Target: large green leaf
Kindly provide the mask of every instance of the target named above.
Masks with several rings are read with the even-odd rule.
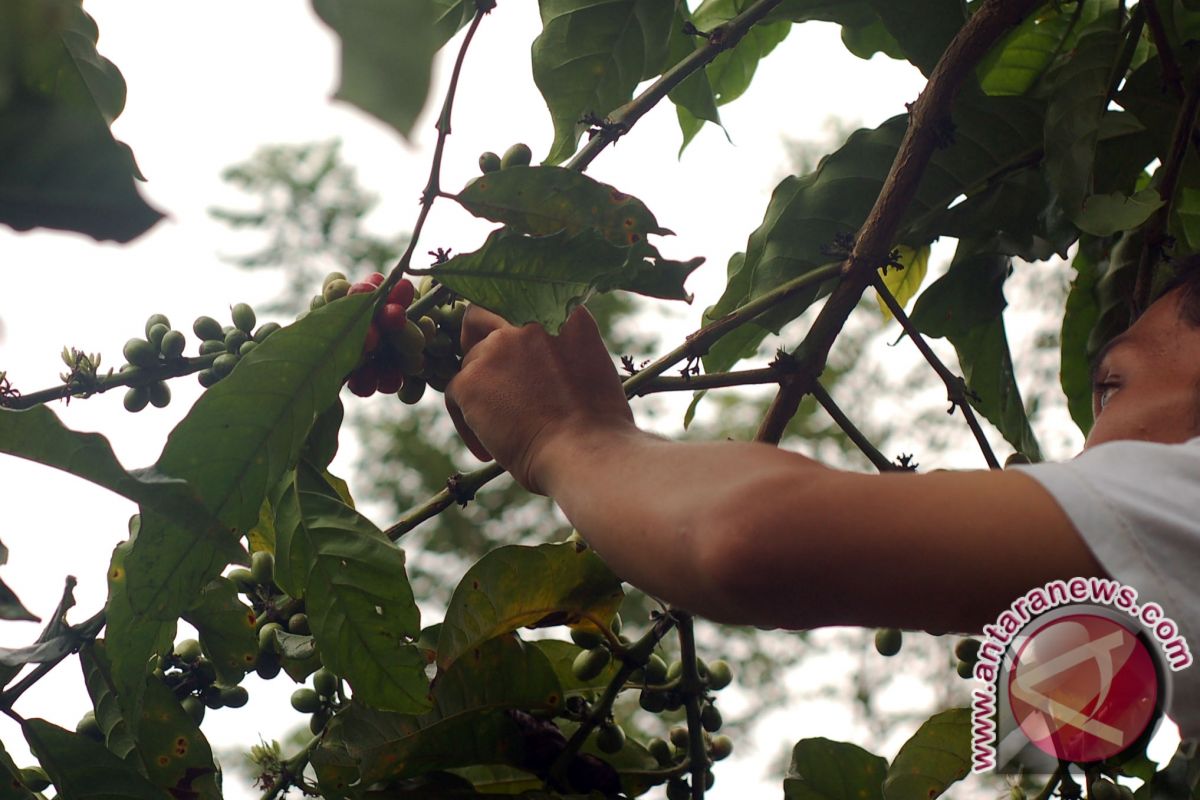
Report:
[[[137,503],[145,510],[152,510],[190,531],[194,537],[209,537],[219,546],[225,534],[221,524],[187,482],[153,469],[127,471],[118,461],[107,439],[100,434],[77,432],[66,428],[53,411],[44,405],[20,411],[0,409],[0,451],[61,470],[103,487]]]
[[[1045,73],[1065,45],[1064,39],[1077,23],[1073,9],[1056,2],[1050,2],[1029,16],[991,49],[976,70],[981,88],[989,95],[1021,95],[1030,90]]]
[[[887,30],[899,45],[908,60],[917,67],[924,75],[929,76],[944,50],[965,21],[967,16],[966,5],[963,0],[908,0],[902,3],[895,0],[870,0],[870,4],[878,14]]]
[[[97,639],[80,649],[80,664],[87,690],[92,702],[96,720],[104,735],[107,748],[120,758],[137,762],[136,743],[125,724],[123,714],[118,702],[117,691],[112,675],[112,670],[104,639]]]
[[[441,628],[437,652],[438,667],[444,670],[485,641],[509,631],[537,624],[567,624],[587,617],[600,624],[612,619],[623,597],[620,581],[590,548],[577,548],[574,542],[531,547],[512,545],[498,548],[488,553],[467,571],[454,591]]]
[[[743,261],[731,272],[725,292],[716,305],[705,312],[705,321],[716,320],[779,285],[840,257],[830,249],[838,238],[855,235],[875,201],[893,161],[907,125],[906,116],[892,118],[876,129],[856,131],[839,150],[825,158],[811,174],[786,178],[773,192],[763,223],[751,234]],[[985,189],[988,179],[1037,153],[1041,147],[1042,107],[1038,101],[1012,97],[989,98],[974,94],[961,98],[953,115],[954,131],[953,144],[935,152],[903,220],[896,242],[919,246],[940,226],[938,219],[958,197]],[[706,371],[723,371],[745,356],[753,355],[768,330],[779,331],[779,326],[802,313],[818,294],[816,288],[780,308],[774,315],[761,318],[751,337],[744,326],[737,334],[740,340],[738,348],[718,344],[705,358]]]
[[[335,31],[341,41],[339,86],[334,97],[354,105],[392,127],[407,139],[411,138],[416,121],[426,102],[430,86],[432,61],[435,54],[471,16],[473,5],[469,0],[426,0],[422,2],[392,2],[388,0],[311,0],[318,16]]]
[[[562,703],[562,693],[553,670],[540,651],[510,634],[476,644],[468,655],[440,673],[432,687],[434,709],[420,716],[381,712],[354,704],[336,717],[312,760],[324,791],[338,797],[357,779],[366,783],[421,774],[432,770],[477,764],[520,764],[525,744],[505,709],[555,709]]]
[[[812,738],[799,741],[794,747],[784,786],[785,800],[883,800],[882,785],[887,773],[888,765],[886,760],[852,744],[821,738]]]
[[[1123,39],[1119,32],[1117,14],[1101,18],[1086,28],[1077,41],[1071,58],[1049,75],[1051,90],[1045,121],[1045,172],[1048,182],[1057,194],[1057,201],[1069,219],[1077,219],[1091,190],[1091,178],[1101,123],[1109,102],[1108,91],[1114,66],[1119,56]]]
[[[574,308],[587,300],[594,292],[624,289],[661,298],[691,300],[682,283],[703,259],[680,262],[660,258],[656,249],[644,241],[632,246],[612,245],[598,229],[588,228],[573,235],[565,231],[546,236],[525,236],[505,228],[493,232],[478,251],[459,255],[433,268],[434,275],[454,292],[497,313],[516,326],[535,321],[556,333]]]
[[[675,6],[674,0],[539,0],[543,29],[532,46],[533,77],[546,102],[554,124],[555,138],[546,162],[556,165],[572,155],[582,134],[589,125],[581,120],[588,114],[603,118],[628,101],[639,83],[658,74],[666,62]]]
[[[35,795],[20,782],[19,769],[0,742],[0,800],[35,800]]]
[[[420,613],[406,578],[404,552],[385,538],[374,524],[344,503],[319,493],[300,492],[296,495],[303,519],[290,538],[304,540],[309,566],[301,588],[312,631],[325,665],[349,682],[358,700],[377,709],[411,713],[428,709],[428,683],[424,671],[425,661],[413,642],[420,632]]]
[[[1097,236],[1107,236],[1137,227],[1144,223],[1164,202],[1155,189],[1144,189],[1129,196],[1121,192],[1090,195],[1074,220],[1081,231]]]
[[[153,785],[130,764],[122,760],[100,745],[83,736],[69,732],[40,719],[29,719],[22,726],[26,740],[58,790],[59,796],[73,800],[170,800],[170,795]]]
[[[889,767],[883,789],[885,800],[934,800],[952,784],[970,773],[970,732],[971,710],[966,708],[954,708],[936,714],[926,721],[901,748]]]
[[[455,198],[463,207],[476,216],[505,224],[526,234],[546,235],[564,231],[571,235],[595,228],[611,244],[625,246],[644,241],[648,234],[666,235],[672,232],[660,226],[651,211],[638,199],[577,171],[553,166],[513,167],[479,177],[471,181]]]
[[[204,586],[197,604],[183,614],[183,618],[197,629],[204,653],[212,663],[221,682],[227,685],[236,685],[246,673],[254,668],[258,654],[258,643],[255,631],[255,615],[252,609],[238,599],[238,591],[233,582],[223,577],[214,579]]]
[[[695,71],[670,91],[668,97],[676,107],[687,113],[700,126],[706,121],[721,125],[714,89],[705,68]],[[705,44],[702,38],[684,33],[684,27],[687,22],[695,23],[685,4],[681,3],[676,6],[676,18],[673,23],[669,43],[669,63],[672,67]],[[686,146],[686,140],[679,149],[680,156]]]
[[[36,622],[40,619],[27,609],[16,595],[4,582],[0,580],[0,620],[19,621],[31,621]]]
[[[371,313],[371,295],[349,297],[328,305],[276,333],[241,360],[229,376],[207,391],[173,430],[154,468],[160,473],[187,480],[210,511],[232,533],[226,541],[232,543],[257,523],[261,504],[267,492],[295,462],[316,417],[335,401],[343,379],[358,362]],[[127,562],[129,599],[135,611],[171,620],[193,604],[201,588],[230,561],[230,547],[196,537],[158,514],[144,514],[140,534]]]
[[[129,148],[113,139],[107,124],[124,106],[125,83],[118,70],[95,51],[96,29],[93,20],[75,3],[64,0],[13,0],[0,5],[0,51],[7,55],[0,69],[0,83],[7,87],[0,101],[0,221],[22,231],[39,226],[78,231],[100,240],[129,241],[154,225],[163,215],[146,204],[134,185],[136,170]]]
[[[1090,252],[1091,248],[1081,246],[1072,262],[1075,273],[1066,302],[1061,330],[1060,371],[1060,383],[1065,394],[1071,416],[1084,435],[1088,434],[1093,424],[1091,368],[1087,344],[1090,334],[1099,316],[1099,310],[1095,293],[1099,266]]]

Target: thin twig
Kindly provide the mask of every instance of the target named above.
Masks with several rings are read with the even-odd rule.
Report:
[[[809,388],[815,399],[829,415],[838,426],[880,472],[897,471],[902,469],[885,457],[862,433],[836,404],[823,386],[818,381],[813,381]]]
[[[603,129],[597,132],[565,165],[569,168],[584,171],[603,149],[629,130],[639,119],[659,102],[676,86],[692,74],[711,62],[721,53],[735,46],[750,29],[782,2],[782,0],[758,0],[747,9],[709,33],[707,43],[695,50],[661,75],[654,83],[628,103],[610,114]]]
[[[1139,9],[1144,8],[1147,23],[1161,63],[1163,83],[1177,101],[1182,101],[1185,96],[1181,67],[1169,40],[1158,5],[1158,0],[1145,0],[1137,5]]]
[[[727,372],[708,373],[683,377],[667,376],[660,376],[642,385],[635,396],[643,396],[656,393],[700,390],[777,383],[781,374],[778,369],[771,367]]]
[[[829,298],[796,354],[806,368],[800,375],[820,375],[831,347],[878,267],[885,263],[904,213],[908,210],[931,156],[943,137],[945,125],[959,88],[998,39],[1039,5],[1041,0],[983,0],[948,46],[935,67],[924,90],[912,106],[909,125],[877,200],[859,231],[852,252],[843,266],[845,277]],[[804,380],[785,381],[759,428],[757,439],[778,444],[787,423],[795,414],[806,390]]]
[[[1176,193],[1177,185],[1192,136],[1200,103],[1200,68],[1191,78],[1184,102],[1177,118],[1168,155],[1157,175],[1157,190],[1163,204],[1143,227],[1143,241],[1132,300],[1131,317],[1137,317],[1148,306],[1153,285],[1154,270],[1162,257],[1169,219]]]
[[[261,795],[261,800],[273,800],[286,794],[287,790],[297,782],[303,779],[303,773],[309,762],[312,753],[321,742],[322,736],[316,735],[297,754],[282,763],[279,780]]]
[[[86,397],[124,386],[146,386],[159,381],[189,375],[209,368],[222,352],[164,362],[160,365],[148,368],[139,368],[110,374],[84,386],[67,384],[9,398],[0,399],[0,407],[15,410],[22,410],[57,400],[76,397]]]
[[[671,614],[677,618],[682,668],[680,692],[684,695],[688,734],[688,757],[691,764],[691,792],[693,800],[703,800],[706,787],[706,773],[709,765],[701,719],[701,704],[704,698],[705,684],[698,671],[697,654],[692,616],[687,612],[674,608]]]
[[[76,645],[52,660],[38,664],[31,672],[0,695],[0,710],[10,710],[21,695],[86,642],[95,639],[103,628],[106,621],[105,611],[101,610],[87,620],[68,629],[67,635],[78,637]]]

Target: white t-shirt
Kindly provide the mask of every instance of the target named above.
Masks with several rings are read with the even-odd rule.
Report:
[[[1139,607],[1150,601],[1160,604],[1166,617],[1176,622],[1196,662],[1200,662],[1200,436],[1183,444],[1167,445],[1138,441],[1108,442],[1088,449],[1069,462],[1028,465],[1018,467],[1047,489],[1070,519],[1098,561],[1114,579],[1137,590]],[[1173,694],[1168,714],[1179,725],[1183,738],[1200,738],[1200,663],[1195,663],[1172,674]]]

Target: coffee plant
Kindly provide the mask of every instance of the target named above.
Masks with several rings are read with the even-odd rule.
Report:
[[[459,329],[467,302],[555,331],[575,306],[617,289],[661,300],[691,300],[683,284],[704,259],[665,259],[651,239],[671,234],[639,198],[587,176],[586,168],[664,99],[673,104],[686,142],[750,86],[755,65],[804,21],[835,22],[852,54],[907,59],[929,78],[907,113],[853,134],[811,169],[781,181],[745,250],[730,259],[726,292],[682,343],[644,364],[624,363],[629,397],[672,391],[704,393],[753,383],[778,386],[756,438],[774,443],[810,394],[880,471],[916,469],[912,458],[887,459],[839,408],[820,380],[830,349],[868,287],[925,358],[977,440],[989,468],[1000,468],[979,419],[994,425],[1022,459],[1041,458],[1016,382],[1002,311],[1011,263],[1069,259],[1076,276],[1062,312],[1061,384],[1080,429],[1091,426],[1087,358],[1152,300],[1175,259],[1200,247],[1200,166],[1194,134],[1200,95],[1200,9],[1189,0],[725,0],[540,0],[543,28],[532,47],[533,75],[553,119],[554,145],[539,165],[525,144],[477,156],[480,175],[461,188],[441,185],[456,95],[476,32],[506,5],[495,0],[312,0],[317,14],[342,39],[340,98],[409,136],[428,98],[433,57],[454,40],[452,76],[436,122],[438,138],[410,240],[386,271],[328,273],[293,324],[261,323],[245,302],[181,328],[157,314],[123,347],[124,366],[102,370],[101,355],[67,348],[61,385],[30,392],[0,371],[0,451],[61,469],[139,504],[107,569],[108,603],[85,621],[69,623],[73,581],[35,643],[0,651],[0,710],[18,721],[38,764],[20,767],[0,749],[0,797],[220,798],[221,772],[201,728],[207,714],[247,703],[246,674],[297,684],[289,702],[312,736],[293,753],[270,741],[252,749],[263,797],[472,797],[499,792],[535,797],[640,795],[660,786],[668,798],[703,798],[735,744],[722,730],[720,691],[736,679],[726,659],[701,656],[688,610],[661,606],[639,619],[621,620],[622,583],[581,539],[494,548],[462,574],[439,623],[423,625],[398,541],[451,506],[469,504],[501,471],[496,465],[448,476],[444,487],[382,530],[357,510],[344,482],[329,471],[343,420],[342,395],[396,395],[396,413],[451,382],[460,364]],[[132,153],[108,129],[125,104],[125,80],[98,50],[95,22],[72,0],[10,0],[1,8],[0,221],[20,231],[45,226],[127,243],[162,218],[140,195]],[[929,718],[890,762],[854,745],[815,737],[796,743],[783,789],[786,798],[934,799],[969,772],[969,713],[951,708]],[[129,412],[170,402],[169,381],[193,374],[205,390],[147,469],[123,468],[104,436],[67,429],[49,404],[122,390]],[[1014,785],[1010,796],[1114,799],[1130,792],[1117,778],[1141,779],[1140,797],[1192,797],[1198,771],[1183,752],[1162,769],[1139,753],[1101,764],[1063,765],[1044,783]],[[16,710],[23,692],[75,652],[93,708],[72,732]],[[499,225],[474,252],[434,248],[432,265],[416,262],[425,220],[439,200]],[[799,348],[745,369],[736,366],[822,300]],[[931,243],[940,236],[958,240],[950,270],[922,290]],[[622,695],[662,722],[654,736],[633,736]],[[0,617],[17,621],[35,617],[0,583]],[[965,638],[953,649],[959,675],[971,676],[979,643]],[[962,377],[935,356],[925,337],[946,338],[957,352]],[[884,657],[902,649],[901,631],[881,628],[874,643]],[[180,620],[198,634],[176,642]]]

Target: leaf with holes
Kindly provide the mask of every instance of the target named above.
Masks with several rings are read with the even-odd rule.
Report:
[[[889,768],[886,760],[852,744],[821,738],[810,738],[799,741],[794,747],[784,786],[784,800],[883,800],[882,784]]]
[[[525,234],[546,235],[563,231],[572,235],[591,228],[600,232],[610,244],[627,246],[644,240],[648,234],[668,235],[672,232],[658,225],[653,213],[638,199],[577,171],[554,166],[512,167],[475,178],[454,199],[474,215],[507,225]]]
[[[568,542],[531,547],[512,545],[492,550],[468,570],[454,591],[440,633],[437,654],[439,668],[445,670],[459,658],[481,643],[506,632],[537,624],[567,624],[586,618],[601,624],[610,620],[617,610],[623,597],[620,581],[592,550]]]
[[[902,747],[890,765],[883,786],[883,795],[886,800],[933,800],[940,795],[952,784],[967,776],[970,770],[970,733],[971,711],[966,708],[953,708],[930,717]]]

